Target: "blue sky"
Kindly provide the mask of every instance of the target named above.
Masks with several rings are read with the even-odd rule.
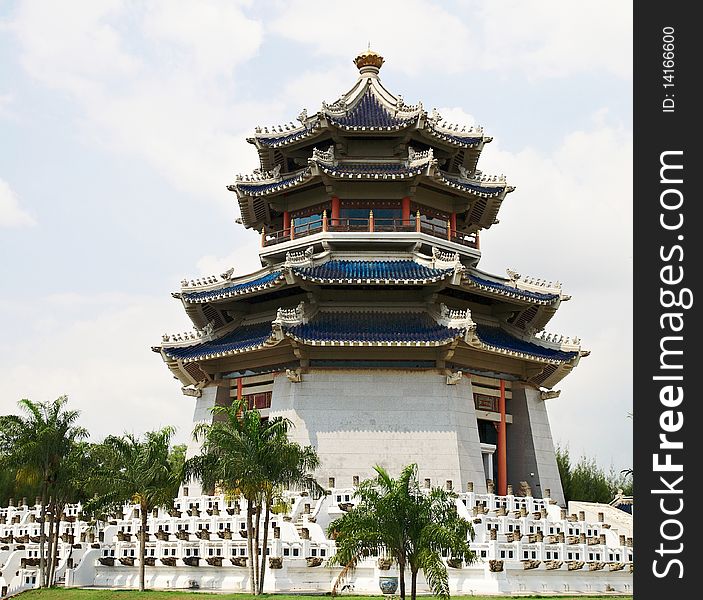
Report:
[[[192,404],[150,348],[164,334],[191,327],[178,303],[170,297],[182,278],[221,272],[233,265],[242,274],[256,268],[257,235],[234,224],[238,208],[226,185],[257,166],[254,148],[244,142],[255,126],[293,121],[303,107],[313,112],[351,87],[357,74],[351,59],[369,43],[387,58],[381,74],[384,85],[410,102],[438,108],[448,121],[482,125],[493,138],[478,166],[486,173],[504,173],[516,188],[503,205],[498,224],[482,237],[482,269],[501,274],[507,269],[562,282],[574,299],[563,304],[548,330],[581,337],[592,353],[561,385],[562,397],[547,404],[556,440],[618,469],[631,465],[632,360],[631,3],[535,1],[405,2],[281,2],[141,0],[0,2],[0,244],[2,329],[0,414],[14,411],[19,397],[46,400],[67,393],[95,437],[124,430],[140,432],[169,423],[177,425],[181,441],[188,436]]]

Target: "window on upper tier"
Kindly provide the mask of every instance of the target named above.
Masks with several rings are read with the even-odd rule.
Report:
[[[301,216],[295,216],[292,220],[292,225],[296,235],[303,234],[322,229],[322,212]]]

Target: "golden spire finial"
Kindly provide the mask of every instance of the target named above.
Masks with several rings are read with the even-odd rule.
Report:
[[[368,44],[368,48],[360,53],[353,61],[360,71],[363,67],[372,67],[379,70],[384,62],[384,58],[378,53],[371,49],[370,42]]]

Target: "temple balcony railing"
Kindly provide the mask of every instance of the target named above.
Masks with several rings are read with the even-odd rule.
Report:
[[[418,216],[408,219],[374,218],[372,211],[367,218],[322,218],[295,225],[282,229],[269,231],[264,228],[261,234],[261,247],[268,247],[323,232],[355,232],[378,233],[409,232],[423,233],[439,239],[446,240],[470,248],[479,249],[478,241],[476,233],[469,234],[453,229],[450,222],[445,225],[424,221]]]

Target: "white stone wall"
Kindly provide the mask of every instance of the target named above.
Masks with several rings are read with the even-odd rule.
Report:
[[[201,397],[196,399],[191,428],[191,432],[189,432],[186,454],[186,460],[201,453],[200,452],[200,443],[193,440],[191,433],[193,428],[200,423],[212,423],[212,409],[215,405],[219,388],[215,386],[203,388]],[[196,481],[190,481],[185,485],[188,489],[188,495],[200,495],[202,491],[200,484]],[[184,495],[184,485],[179,488],[179,495]]]
[[[303,445],[314,445],[318,450],[322,463],[316,474],[320,482],[327,485],[329,477],[334,477],[336,486],[351,486],[355,475],[362,480],[374,475],[373,466],[379,463],[395,477],[402,468],[413,462],[418,464],[420,479],[430,478],[432,486],[443,486],[450,479],[455,490],[466,489],[466,483],[472,481],[477,491],[485,491],[485,479],[470,379],[464,378],[455,385],[447,385],[445,376],[435,372],[403,370],[313,370],[303,374],[301,383],[291,383],[285,375],[278,375],[274,382],[270,415],[287,417],[293,421],[292,439]]]
[[[556,500],[561,506],[565,504],[545,402],[540,396],[539,390],[514,383],[510,411],[513,417],[513,423],[507,427],[507,448],[508,482],[513,484],[515,490],[519,489],[520,481],[525,480],[531,485],[533,496],[542,497],[547,489],[551,490],[550,497]]]

